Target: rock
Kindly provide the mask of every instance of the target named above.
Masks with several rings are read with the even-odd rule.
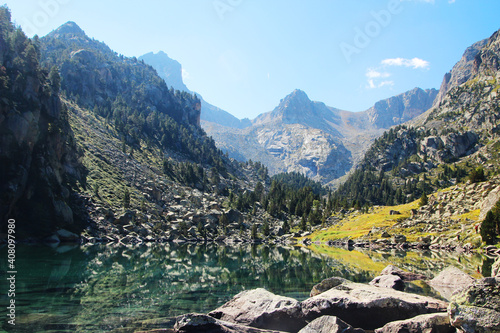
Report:
[[[176,322],[174,326],[174,332],[191,333],[189,332],[196,333],[246,333],[280,333],[279,331],[263,330],[218,320],[210,316],[202,314],[187,314],[176,318]]]
[[[403,291],[405,287],[404,281],[398,276],[396,275],[383,275],[381,276],[376,277],[368,284],[378,287],[389,288],[401,291]]]
[[[64,229],[61,229],[56,232],[56,234],[61,242],[75,242],[79,241],[80,237],[80,236],[76,234],[71,232]]]
[[[323,280],[319,283],[313,286],[313,287],[310,293],[310,297],[313,297],[322,293],[343,283],[346,281],[345,279],[336,277],[331,277],[333,278],[328,278]]]
[[[323,316],[316,319],[311,322],[305,327],[298,332],[301,333],[362,333],[365,331],[361,329],[354,328],[337,317],[333,316]]]
[[[451,326],[449,317],[447,313],[435,313],[433,314],[428,314],[417,316],[407,320],[391,322],[380,328],[375,330],[375,333],[405,333],[409,332],[414,333],[451,333],[455,332],[455,328]]]
[[[136,215],[135,211],[128,210],[118,216],[115,220],[114,223],[118,225],[127,225],[132,223],[135,219],[135,215]]]
[[[383,326],[389,322],[411,318],[417,315],[438,312],[442,312],[446,311],[447,303],[430,297],[421,296],[385,288],[379,288],[374,286],[351,282],[345,279],[344,282],[316,296],[310,298],[302,302],[302,311],[306,320],[312,320],[324,315],[329,315],[336,316],[354,326],[365,329],[372,330]]]
[[[438,276],[428,282],[428,284],[441,294],[441,296],[448,300],[450,300],[453,293],[460,289],[466,287],[476,280],[470,276],[459,269],[455,267],[451,266],[442,271]]]
[[[405,243],[406,241],[406,236],[402,235],[394,235],[393,238],[394,238],[394,242],[399,244],[401,243]]]
[[[296,332],[307,324],[302,317],[301,307],[299,302],[293,298],[278,296],[262,288],[252,290],[244,291],[238,294],[228,302],[217,309],[209,313],[210,316],[221,320],[252,327]]]
[[[379,274],[382,275],[394,275],[398,276],[405,282],[407,282],[417,280],[425,280],[428,278],[424,275],[405,271],[393,265],[389,265]]]
[[[485,278],[480,280],[477,280],[466,288],[454,295],[451,303],[448,308],[448,313],[450,317],[450,321],[452,325],[462,332],[467,333],[487,333],[500,332],[500,278]]]
[[[394,210],[390,210],[389,214],[392,215],[401,215],[401,212]]]

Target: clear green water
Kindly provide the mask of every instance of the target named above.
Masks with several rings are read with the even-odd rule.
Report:
[[[10,299],[7,294],[8,284],[6,280],[7,264],[7,247],[0,248],[0,306],[0,331],[13,332],[131,332],[172,326],[175,316],[190,312],[206,313],[218,307],[242,290],[263,287],[275,293],[301,299],[306,299],[312,286],[327,277],[340,276],[359,282],[369,282],[386,265],[392,263],[409,270],[430,273],[441,269],[451,264],[456,265],[472,272],[487,265],[480,256],[444,257],[433,254],[419,254],[363,252],[336,249],[333,254],[313,252],[304,248],[239,245],[231,247],[214,245],[163,244],[157,245],[129,247],[121,246],[56,247],[18,245],[16,251],[16,326],[8,325],[6,307]],[[411,291],[426,294],[433,294],[427,286],[415,285],[410,287]]]

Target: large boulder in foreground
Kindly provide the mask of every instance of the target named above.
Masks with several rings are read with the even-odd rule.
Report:
[[[434,278],[427,283],[434,289],[439,292],[442,297],[448,300],[452,298],[453,293],[468,286],[476,280],[469,275],[465,273],[456,267],[450,266],[444,270]]]
[[[487,333],[500,332],[500,277],[494,278],[486,278],[476,281],[463,290],[454,295],[452,301],[449,306],[448,311],[453,326],[465,333]]]
[[[439,312],[446,312],[448,303],[433,298],[406,293],[386,288],[379,288],[374,286],[352,282],[343,279],[342,283],[320,294],[310,298],[302,302],[302,311],[305,318],[309,321],[324,315],[336,316],[353,326],[369,330],[372,330],[383,326],[389,322],[411,318],[423,314]]]
[[[323,316],[316,319],[311,322],[298,333],[364,333],[364,330],[358,328],[354,328],[350,325],[343,321],[337,317],[333,316]]]
[[[280,331],[264,330],[218,320],[210,316],[202,314],[187,314],[177,318],[174,328],[174,332],[185,333],[284,333]]]
[[[252,327],[261,328],[291,332],[297,332],[307,324],[302,315],[300,302],[292,298],[276,295],[262,288],[252,290],[244,291],[238,294],[228,302],[217,309],[208,314],[217,319]]]
[[[435,313],[429,314],[421,315],[405,320],[391,322],[380,328],[375,330],[375,333],[406,333],[410,332],[415,333],[452,333],[457,332],[455,328],[451,326],[449,317],[447,313]]]

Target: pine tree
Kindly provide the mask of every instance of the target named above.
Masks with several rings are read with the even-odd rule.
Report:
[[[428,204],[428,199],[427,195],[424,191],[420,199],[419,204],[420,207],[424,206]]]
[[[130,193],[128,189],[129,188],[125,188],[123,198],[123,207],[125,208],[129,208],[130,206]]]

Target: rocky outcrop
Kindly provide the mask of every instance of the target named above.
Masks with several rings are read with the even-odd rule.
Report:
[[[343,321],[337,317],[333,316],[323,316],[316,319],[311,322],[305,327],[298,332],[301,333],[363,333],[365,330],[355,328]]]
[[[345,282],[345,279],[337,277],[332,277],[323,280],[319,283],[313,286],[313,287],[310,293],[310,297],[313,297],[322,293],[332,288],[336,287]]]
[[[381,327],[388,323],[393,321],[411,318],[418,315],[423,314],[446,311],[447,303],[428,297],[414,295],[386,288],[381,288],[352,282],[345,280],[342,283],[316,296],[310,298],[302,302],[302,311],[307,321],[326,315],[336,316],[340,318],[351,325],[365,329],[373,329]]]
[[[47,76],[39,65],[35,50],[37,46],[10,22],[6,21],[10,16],[6,7],[1,7],[2,30],[0,34],[0,57],[2,61],[0,73],[0,190],[2,194],[0,201],[0,222],[2,232],[6,231],[7,219],[16,219],[16,240],[28,238],[43,238],[60,228],[77,232],[81,230],[86,222],[84,214],[78,216],[77,211],[82,208],[79,204],[79,197],[73,190],[76,181],[84,182],[83,169],[78,160],[80,156],[76,148],[75,140],[68,121],[67,107],[59,99],[59,75],[54,71]],[[15,35],[16,42],[15,49],[9,41]]]
[[[453,297],[453,299],[449,306],[448,310],[451,320],[451,324],[462,332],[467,333],[487,333],[500,332],[500,278],[485,278],[475,282],[465,289]]]
[[[252,327],[279,330],[291,332],[296,332],[306,324],[302,316],[300,302],[294,299],[288,297],[278,296],[264,289],[261,288],[242,292],[235,296],[231,300],[215,310],[210,312],[209,315],[217,319]]]
[[[375,333],[404,333],[408,332],[415,333],[451,333],[456,332],[455,328],[451,326],[449,317],[447,313],[436,313],[432,314],[427,314],[414,317],[410,319],[392,322],[385,325],[381,328],[375,330]]]

